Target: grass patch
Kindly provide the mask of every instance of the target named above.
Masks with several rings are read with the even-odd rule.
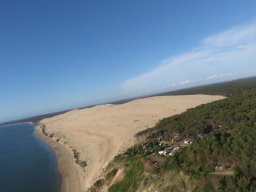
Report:
[[[143,165],[142,161],[139,159],[130,159],[127,164],[125,168],[125,175],[123,180],[111,186],[110,187],[108,191],[111,192],[121,192],[134,191],[137,189],[140,182],[143,177],[144,168]]]

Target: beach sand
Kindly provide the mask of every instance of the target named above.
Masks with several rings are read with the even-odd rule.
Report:
[[[74,160],[72,155],[69,150],[66,149],[63,145],[59,143],[54,141],[48,137],[43,134],[40,128],[41,127],[36,127],[36,135],[52,148],[57,158],[58,164],[58,169],[61,175],[61,192],[79,192],[83,191],[84,187],[83,188],[83,183],[81,180],[81,174],[79,174],[79,170],[74,163]]]
[[[73,183],[71,184],[82,182],[82,189],[78,183],[76,189],[70,187],[63,184],[67,191],[84,191],[93,184],[100,175],[103,168],[107,166],[110,161],[119,153],[135,143],[134,135],[138,132],[154,126],[160,120],[166,117],[182,113],[188,109],[203,104],[225,98],[221,96],[197,95],[187,95],[185,96],[160,96],[141,99],[136,100],[122,104],[116,105],[108,104],[77,110],[73,110],[66,113],[42,120],[40,123],[46,126],[45,130],[50,134],[54,134],[53,140],[59,139],[58,143],[48,138],[46,140],[54,149],[58,159],[61,174],[64,175],[64,183]],[[80,153],[80,160],[86,160],[88,166],[84,169],[80,168],[75,162],[72,156],[72,148]]]

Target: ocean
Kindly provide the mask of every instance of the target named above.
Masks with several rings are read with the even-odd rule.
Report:
[[[16,125],[0,126],[0,192],[60,192],[61,177],[57,169],[57,160],[55,155],[48,145],[36,137],[34,127],[32,124],[14,124]]]

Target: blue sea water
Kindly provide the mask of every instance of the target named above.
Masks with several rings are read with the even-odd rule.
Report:
[[[30,124],[14,124],[16,125],[1,126],[0,129],[0,192],[59,192],[60,190],[61,177],[60,176],[57,169],[57,161],[55,156],[52,150],[48,146],[35,136],[34,126]]]

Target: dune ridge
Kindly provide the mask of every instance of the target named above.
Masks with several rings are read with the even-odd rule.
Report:
[[[104,105],[98,105],[94,107],[77,110],[73,110],[66,113],[42,120],[39,123],[45,125],[45,129],[48,134],[52,134],[52,140],[57,141],[61,145],[71,152],[74,148],[79,154],[79,160],[86,161],[87,166],[84,168],[78,166],[73,158],[73,163],[80,175],[78,179],[82,180],[81,183],[84,188],[81,188],[80,191],[85,191],[100,177],[101,172],[116,155],[124,150],[128,147],[133,145],[136,141],[134,135],[138,132],[154,126],[158,121],[166,117],[182,113],[188,109],[204,104],[225,98],[221,96],[199,95],[186,95],[184,96],[159,96],[140,99],[117,105],[108,104]]]

